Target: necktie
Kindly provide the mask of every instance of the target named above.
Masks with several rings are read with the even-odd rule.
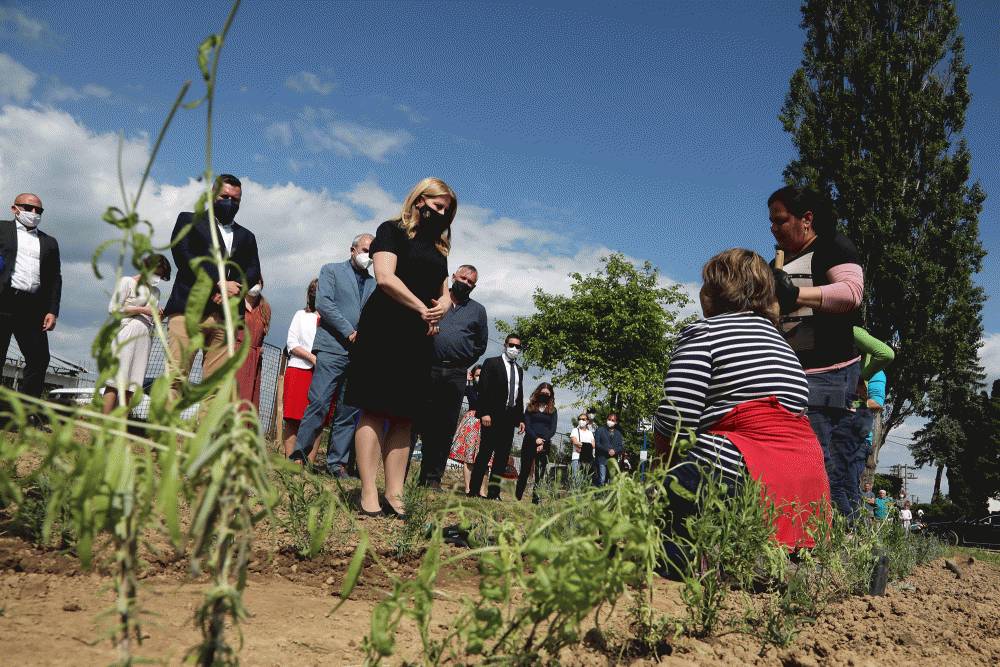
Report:
[[[516,367],[513,361],[509,361],[510,365],[509,388],[507,407],[510,408],[514,407],[515,401]]]

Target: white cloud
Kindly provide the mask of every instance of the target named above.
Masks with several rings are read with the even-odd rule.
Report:
[[[406,130],[384,130],[338,119],[331,110],[307,107],[290,123],[284,121],[273,123],[267,129],[267,136],[272,140],[287,146],[291,144],[293,131],[307,149],[313,152],[330,151],[346,157],[361,155],[375,161],[384,161],[386,155],[397,151],[411,141],[412,137]]]
[[[12,33],[18,38],[24,41],[38,41],[48,34],[49,28],[45,22],[31,17],[21,10],[11,7],[0,6],[0,23],[3,27],[3,33]]]
[[[322,95],[327,95],[333,91],[336,85],[334,82],[324,81],[315,73],[306,71],[301,71],[286,78],[285,86],[294,91],[301,93],[313,92]]]
[[[983,338],[983,344],[979,351],[979,359],[985,370],[987,378],[987,389],[993,380],[1000,379],[1000,333],[986,333]]]
[[[76,101],[88,98],[95,98],[104,99],[110,97],[112,93],[108,88],[97,84],[89,83],[77,88],[62,83],[57,77],[53,76],[49,81],[44,92],[44,97],[47,101],[56,103],[67,101]]]
[[[0,101],[7,99],[22,103],[30,99],[34,87],[38,79],[37,75],[5,53],[0,53]]]

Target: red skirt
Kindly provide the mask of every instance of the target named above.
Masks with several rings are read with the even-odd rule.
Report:
[[[285,372],[283,390],[283,418],[289,420],[300,421],[303,417],[308,404],[308,394],[313,374],[313,369],[304,369],[296,367],[287,367]],[[324,423],[324,427],[330,423],[336,404],[336,397],[334,397]]]
[[[764,499],[773,503],[779,511],[775,521],[776,538],[782,544],[792,549],[814,546],[814,541],[807,532],[811,518],[821,510],[827,518],[831,517],[829,484],[821,447],[806,416],[794,414],[785,409],[774,396],[747,402],[736,406],[708,431],[713,434],[725,437],[739,449],[744,458],[749,476],[762,482]]]

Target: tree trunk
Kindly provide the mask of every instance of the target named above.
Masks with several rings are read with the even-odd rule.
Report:
[[[939,463],[937,467],[931,502],[934,502],[938,500],[940,496],[940,488],[945,465]]]

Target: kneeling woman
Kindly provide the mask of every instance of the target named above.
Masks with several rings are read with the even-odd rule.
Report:
[[[805,374],[796,356],[776,327],[778,314],[772,270],[760,256],[750,250],[732,249],[711,258],[703,268],[700,298],[705,318],[687,327],[680,336],[664,382],[664,396],[655,419],[657,450],[668,454],[676,426],[696,432],[696,441],[676,475],[681,485],[694,493],[705,474],[721,478],[732,494],[746,474],[762,483],[766,499],[779,509],[775,524],[777,540],[790,549],[813,544],[807,532],[809,518],[822,506],[828,509],[829,487],[821,448],[804,413],[809,395]],[[672,499],[674,533],[683,531],[683,516],[699,509],[679,498]]]

